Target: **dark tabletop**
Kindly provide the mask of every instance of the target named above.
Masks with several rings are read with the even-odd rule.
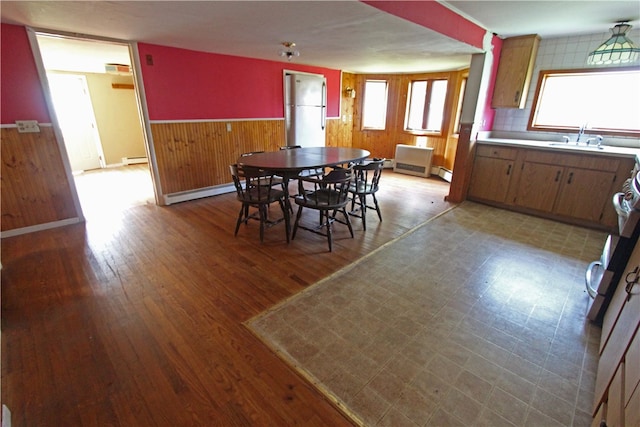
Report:
[[[366,150],[353,148],[331,147],[305,147],[297,149],[283,150],[269,152],[259,153],[237,159],[237,163],[244,166],[254,167],[272,171],[297,171],[326,166],[333,166],[350,162],[358,162],[367,158],[371,153]]]

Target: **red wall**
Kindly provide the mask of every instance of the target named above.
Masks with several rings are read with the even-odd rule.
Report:
[[[283,69],[321,74],[325,75],[327,82],[328,103],[327,114],[330,118],[339,116],[340,88],[340,70],[306,66],[297,64],[237,57],[141,43],[138,45],[150,120],[241,119],[267,119],[284,117],[283,81]],[[152,56],[153,65],[147,64],[147,54]]]
[[[50,123],[51,121],[48,111],[25,27],[0,23],[0,124],[14,124],[16,120],[36,120],[41,123]]]

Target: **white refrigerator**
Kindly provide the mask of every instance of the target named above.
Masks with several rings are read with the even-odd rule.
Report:
[[[310,147],[325,146],[326,120],[326,79],[320,75],[294,74],[285,74],[285,108],[286,142],[288,146],[299,145],[303,147]]]

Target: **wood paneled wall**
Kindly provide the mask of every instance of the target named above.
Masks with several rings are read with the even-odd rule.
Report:
[[[42,126],[39,133],[18,133],[16,128],[0,128],[1,162],[1,230],[5,231],[54,222],[78,217],[60,153],[53,128]]]
[[[459,90],[461,80],[467,71],[420,74],[359,74],[353,76],[353,86],[356,90],[357,95],[353,107],[352,147],[367,149],[373,156],[391,158],[395,157],[395,145],[400,144],[416,145],[416,139],[419,135],[413,134],[404,130],[404,125],[410,81],[422,78],[428,78],[445,77],[449,79],[450,91],[446,102],[444,123],[442,135],[434,136],[427,136],[427,146],[434,148],[433,159],[433,166],[442,166],[452,170],[455,154],[455,147],[458,139],[454,135],[453,123],[458,104]],[[363,130],[361,125],[362,117],[362,104],[365,81],[371,79],[387,80],[388,84],[387,123],[386,130]],[[346,80],[343,75],[343,85]]]
[[[231,182],[229,165],[235,163],[241,153],[256,151],[275,151],[285,144],[285,133],[284,120],[250,120],[245,121],[165,123],[152,123],[151,128],[163,195],[199,189]],[[227,131],[228,123],[231,127],[231,131]]]

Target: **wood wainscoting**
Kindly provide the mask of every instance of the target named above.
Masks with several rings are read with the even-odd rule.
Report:
[[[163,195],[176,193],[230,183],[229,165],[235,163],[241,153],[257,151],[275,151],[285,144],[284,119],[266,120],[222,121],[167,123],[152,123],[151,127],[160,181]]]
[[[1,128],[1,156],[2,162],[0,171],[2,184],[1,191],[1,212],[2,216],[1,229],[5,231],[36,226],[79,217],[64,166],[60,151],[53,128],[49,126],[41,126],[38,133],[19,133],[17,128]]]

